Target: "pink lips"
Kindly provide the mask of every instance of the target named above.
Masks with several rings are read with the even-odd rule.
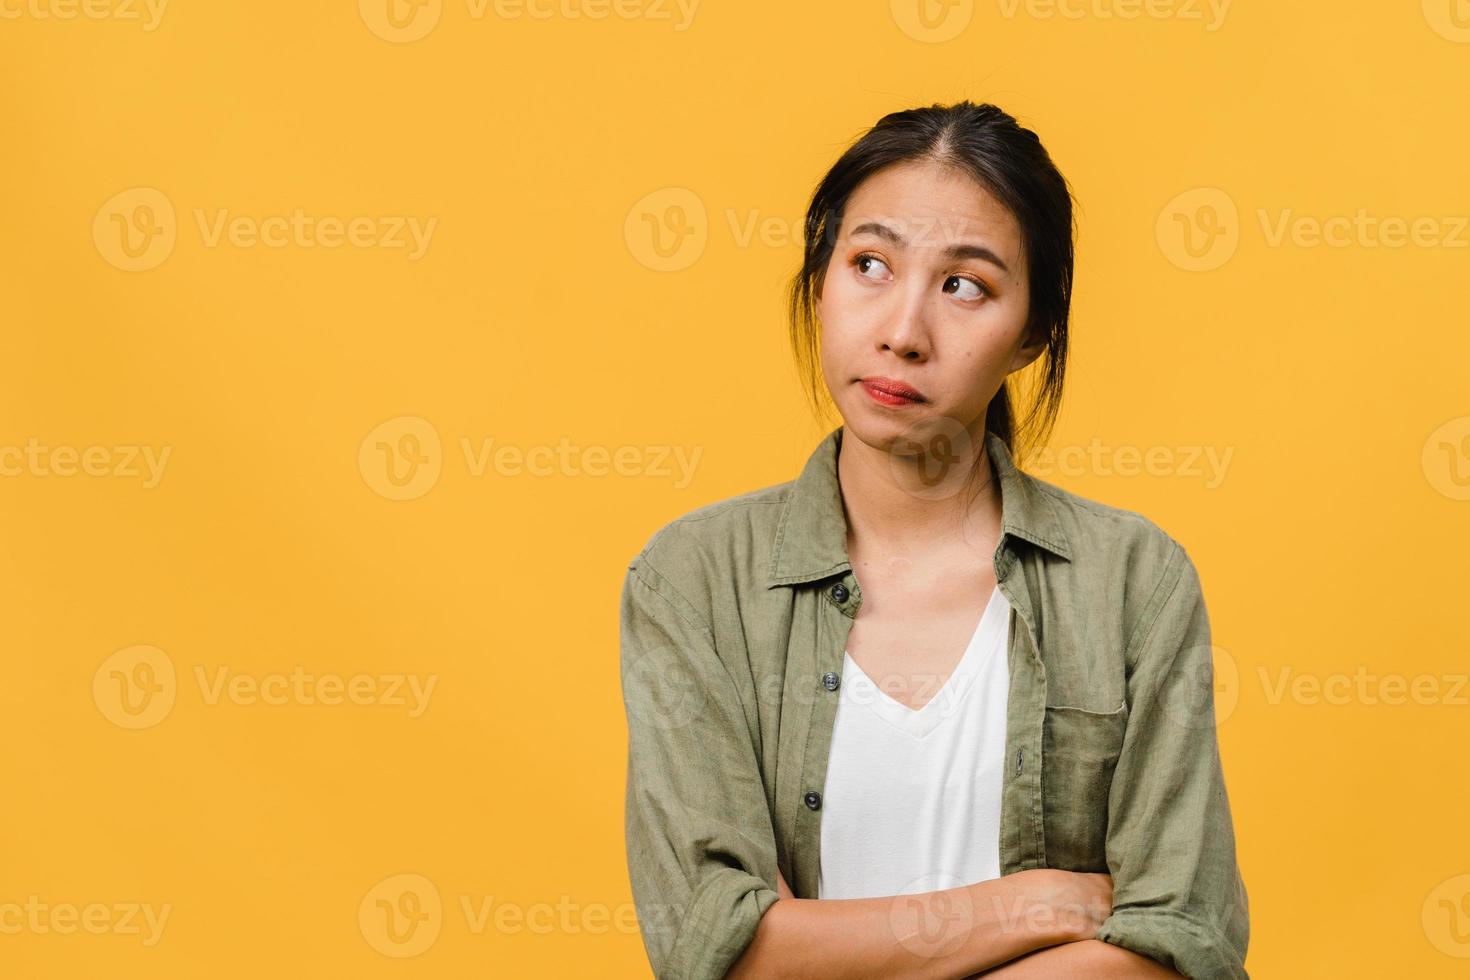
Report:
[[[881,404],[891,407],[898,407],[917,404],[924,400],[922,394],[910,386],[894,379],[883,377],[871,377],[861,379],[861,384],[872,399]]]

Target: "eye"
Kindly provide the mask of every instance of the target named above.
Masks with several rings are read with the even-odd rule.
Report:
[[[973,300],[990,296],[990,290],[979,280],[967,276],[953,275],[946,280],[944,292],[954,292],[961,300]]]
[[[886,263],[874,253],[864,252],[855,257],[852,263],[863,277],[881,281],[881,277],[870,276],[869,273],[875,266],[885,270],[889,269]]]

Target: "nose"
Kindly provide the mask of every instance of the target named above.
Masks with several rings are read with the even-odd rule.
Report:
[[[879,335],[879,349],[891,351],[909,361],[925,361],[930,354],[930,340],[926,305],[927,297],[921,288],[912,288],[902,293],[895,293],[897,305],[889,314]]]

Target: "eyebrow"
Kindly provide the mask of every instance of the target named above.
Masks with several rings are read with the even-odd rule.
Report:
[[[948,247],[944,253],[947,257],[958,259],[973,258],[989,262],[1008,274],[1010,269],[997,254],[987,247],[972,243],[961,243]],[[850,233],[851,237],[865,232],[884,239],[899,247],[903,247],[908,244],[904,236],[895,230],[879,222],[865,222],[855,227]]]

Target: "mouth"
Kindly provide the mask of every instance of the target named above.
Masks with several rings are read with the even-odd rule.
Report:
[[[908,385],[894,379],[883,377],[869,377],[859,379],[864,389],[875,402],[890,407],[900,407],[922,403],[926,400],[920,392]]]

